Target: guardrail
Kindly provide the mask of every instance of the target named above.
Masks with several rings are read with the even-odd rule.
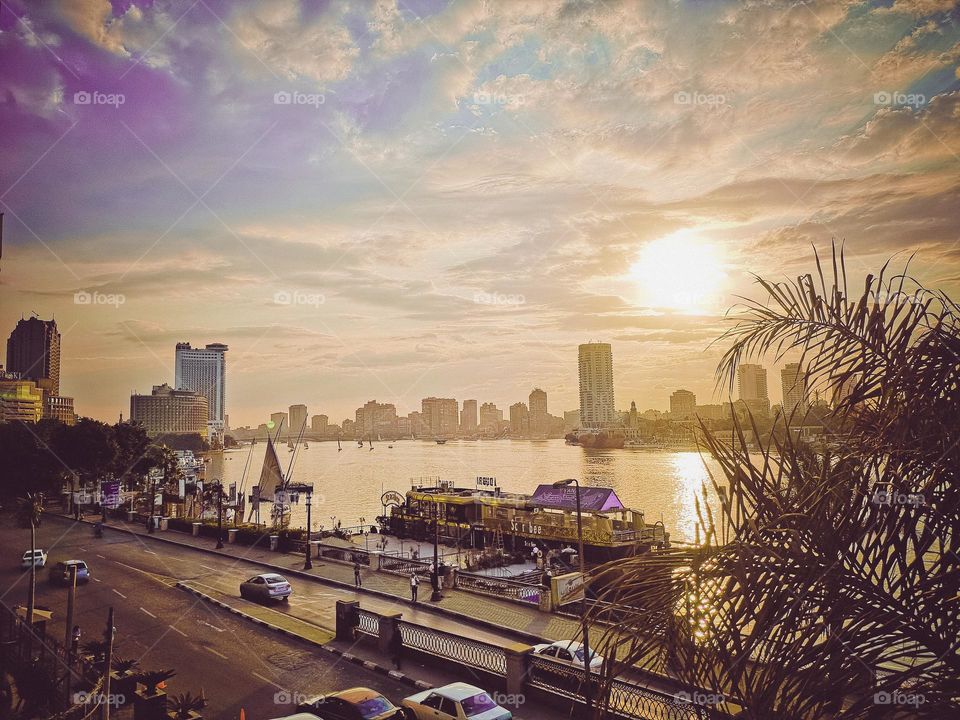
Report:
[[[456,588],[505,599],[515,600],[525,603],[537,605],[540,600],[541,586],[500,577],[457,571],[456,576]]]
[[[429,574],[429,563],[425,561],[414,560],[391,555],[382,554],[378,556],[378,570],[407,577],[413,574]]]
[[[506,656],[503,649],[490,644],[465,638],[460,636],[407,622],[401,621],[398,623],[404,647],[416,650],[444,660],[451,660],[471,668],[482,670],[502,676],[506,676]]]
[[[375,637],[379,636],[379,614],[357,608],[357,616],[358,624],[356,628],[358,632]]]

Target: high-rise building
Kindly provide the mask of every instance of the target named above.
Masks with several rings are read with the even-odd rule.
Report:
[[[762,366],[753,364],[741,364],[737,370],[739,398],[750,412],[754,415],[765,417],[769,415],[770,407],[767,380],[767,371]]]
[[[527,405],[521,402],[517,402],[510,406],[509,410],[510,426],[510,432],[513,437],[525,437],[529,435],[530,429],[530,414]]]
[[[211,439],[222,437],[225,424],[225,356],[228,346],[220,343],[207,344],[204,348],[192,348],[190,343],[177,343],[175,357],[175,388],[179,390],[189,390],[203,395],[208,400],[208,421]]]
[[[21,379],[34,381],[37,387],[52,395],[59,396],[60,384],[60,345],[61,339],[55,320],[45,321],[35,317],[19,321],[7,340],[6,368],[7,372],[18,373]]]
[[[788,417],[793,413],[804,415],[809,407],[809,394],[807,384],[807,375],[801,368],[800,363],[787,363],[781,371],[782,411]]]
[[[76,422],[76,417],[74,409],[73,398],[69,397],[50,395],[45,394],[43,401],[43,419],[50,419],[59,421],[67,425],[74,425]]]
[[[460,416],[460,431],[464,434],[472,434],[477,432],[478,428],[478,404],[477,400],[464,400]]]
[[[579,372],[580,418],[582,426],[588,428],[602,428],[615,424],[616,420],[614,397],[612,347],[607,343],[588,343],[579,345]]]
[[[688,390],[680,389],[670,395],[670,412],[674,419],[687,419],[694,417],[696,406],[696,395]]]
[[[289,406],[289,416],[290,432],[294,437],[299,436],[302,428],[306,429],[307,414],[307,406],[302,404],[298,404]]]
[[[359,438],[377,438],[382,436],[393,437],[397,434],[397,417],[395,404],[383,404],[371,399],[362,407],[357,409],[355,413],[355,427]]]
[[[436,436],[450,437],[457,433],[459,421],[459,409],[457,401],[451,398],[442,398],[431,397],[422,399],[421,413],[423,422],[428,432]]]
[[[19,373],[13,372],[4,372],[0,367],[0,422],[12,422],[16,421],[36,423],[43,417],[45,396],[44,391],[37,387],[36,383],[32,380],[21,378]]]
[[[133,394],[130,399],[130,419],[143,425],[149,437],[153,437],[163,434],[196,434],[208,439],[209,417],[208,401],[203,394],[187,390],[176,390],[166,384],[153,387],[151,395]]]
[[[499,426],[503,419],[503,412],[493,403],[482,403],[479,410],[479,420],[481,432],[489,435],[497,433]]]
[[[547,437],[549,430],[549,426],[547,406],[547,393],[540,388],[536,388],[529,394],[529,433],[531,437],[538,438],[543,438]]]
[[[325,434],[327,430],[329,422],[328,416],[322,414],[312,416],[311,421],[311,430],[316,433]]]
[[[407,414],[409,433],[414,438],[426,436],[428,434],[424,426],[422,413],[418,411],[413,411]]]
[[[282,427],[282,435],[289,435],[289,426],[287,412],[276,412],[270,414],[270,420],[272,424],[271,432],[275,435],[278,429]]]
[[[578,429],[580,426],[580,410],[573,410],[571,411],[564,411],[564,429],[569,431],[570,430]]]

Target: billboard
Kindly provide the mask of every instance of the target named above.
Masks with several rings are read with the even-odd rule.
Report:
[[[561,575],[551,578],[551,597],[553,606],[556,607],[576,602],[581,602],[584,598],[584,582],[582,574],[578,572],[574,572]]]
[[[576,499],[577,489],[573,486],[557,487],[547,484],[541,484],[536,489],[532,498],[533,504],[549,508],[572,510],[576,509]],[[580,487],[580,500],[582,512],[602,512],[625,509],[614,491],[610,488],[592,487]]]
[[[101,502],[105,507],[113,509],[119,507],[120,503],[120,482],[105,482],[101,484],[101,489],[102,495]]]

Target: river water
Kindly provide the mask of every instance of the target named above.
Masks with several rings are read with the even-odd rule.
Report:
[[[701,482],[709,482],[708,469],[720,478],[717,464],[694,451],[649,450],[632,448],[600,450],[567,445],[561,440],[537,441],[449,441],[442,446],[433,441],[402,440],[391,443],[375,443],[375,449],[359,448],[355,442],[344,442],[340,453],[335,442],[312,442],[297,453],[292,474],[293,482],[313,483],[312,528],[331,528],[335,518],[345,526],[357,525],[363,516],[369,525],[383,511],[379,499],[385,490],[407,491],[418,478],[438,478],[455,481],[458,486],[474,487],[476,476],[493,476],[504,490],[530,493],[540,484],[573,477],[585,485],[612,487],[627,507],[644,511],[648,523],[662,519],[673,540],[695,541],[696,512],[695,499],[701,496]],[[245,485],[247,494],[259,478],[266,442],[260,442],[251,450],[248,446],[212,456],[206,472],[206,479],[222,478],[225,486],[243,481],[244,467],[250,457]],[[306,527],[304,498],[293,509],[291,527]],[[291,456],[284,444],[276,447],[285,473]],[[711,491],[709,502],[716,511],[717,502]]]

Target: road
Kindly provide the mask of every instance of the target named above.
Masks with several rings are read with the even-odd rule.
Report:
[[[275,702],[276,693],[314,695],[358,685],[375,688],[396,701],[414,691],[409,686],[299,642],[285,638],[199,600],[173,585],[180,579],[236,592],[238,581],[262,571],[255,566],[109,531],[100,539],[94,538],[91,527],[45,516],[36,545],[49,550],[48,566],[60,560],[81,558],[89,564],[93,581],[77,590],[75,622],[81,626],[84,641],[102,637],[109,606],[115,607],[117,655],[139,659],[142,669],[176,668],[177,674],[168,684],[168,693],[204,692],[210,703],[204,715],[215,718],[238,718],[242,707],[248,720],[277,717],[293,710],[290,706]],[[8,605],[26,604],[28,574],[18,570],[20,554],[29,547],[29,533],[5,517],[0,522],[0,542],[8,547],[7,562],[0,570],[0,600]],[[353,595],[308,583],[294,583],[297,596],[290,601],[317,621],[332,627],[334,599]],[[55,615],[48,631],[62,638],[65,628],[66,589],[49,584],[46,570],[38,572],[37,603],[52,609]]]

